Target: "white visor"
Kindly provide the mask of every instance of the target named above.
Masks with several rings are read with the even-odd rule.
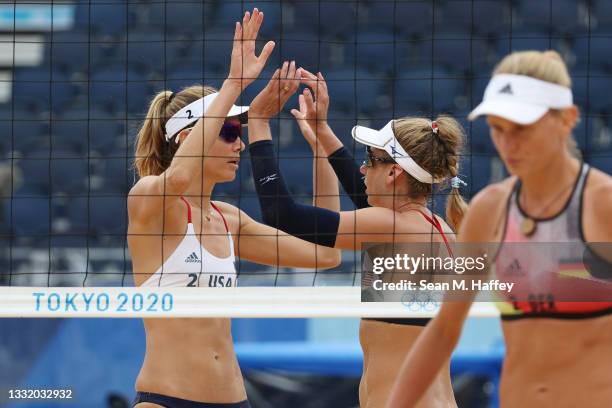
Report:
[[[393,125],[394,121],[392,120],[380,130],[377,130],[361,126],[355,126],[352,130],[352,137],[357,141],[368,146],[384,150],[408,173],[420,182],[431,184],[442,182],[445,178],[435,178],[428,172],[416,163],[404,149],[395,137],[393,130]]]
[[[196,122],[201,118],[218,94],[217,91],[191,103],[181,109],[166,122],[165,127],[165,136],[167,142],[181,130]],[[240,106],[232,105],[226,117],[242,116],[240,118],[241,122],[246,122],[245,114],[249,108],[248,106]]]
[[[500,74],[493,77],[486,88],[483,100],[468,116],[469,120],[473,120],[483,115],[495,115],[515,123],[523,125],[528,125],[536,122],[540,119],[551,109],[563,109],[573,106],[572,89],[523,75]]]

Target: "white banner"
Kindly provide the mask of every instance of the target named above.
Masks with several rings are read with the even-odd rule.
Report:
[[[92,288],[68,287],[0,287],[0,317],[124,317],[128,318],[165,317],[283,317],[385,317],[394,318],[435,316],[440,304],[429,302],[393,303],[389,302],[371,303],[362,303],[360,287],[267,287],[187,288],[96,287]],[[498,310],[491,304],[479,302],[473,304],[471,315],[485,317],[499,316]]]

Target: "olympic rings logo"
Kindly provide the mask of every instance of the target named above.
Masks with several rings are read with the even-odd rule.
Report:
[[[441,302],[436,300],[431,296],[425,293],[420,293],[406,292],[402,297],[401,301],[402,305],[408,309],[412,312],[432,312],[437,310],[441,307]]]

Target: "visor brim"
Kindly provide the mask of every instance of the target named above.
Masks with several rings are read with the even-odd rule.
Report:
[[[227,117],[237,117],[242,124],[244,124],[248,123],[248,114],[249,106],[239,106],[233,105],[227,115]]]
[[[381,131],[362,126],[354,126],[351,133],[352,137],[358,142],[365,145],[380,149],[384,149],[388,142],[385,137]]]
[[[523,102],[492,100],[481,102],[468,116],[468,120],[472,121],[483,115],[494,115],[521,125],[529,125],[538,121],[548,112],[549,108],[539,105],[530,104]]]

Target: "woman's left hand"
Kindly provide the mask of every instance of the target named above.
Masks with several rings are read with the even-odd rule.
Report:
[[[253,13],[245,12],[242,23],[236,22],[228,81],[238,85],[241,91],[243,90],[257,78],[263,69],[276,44],[272,41],[268,41],[258,57],[255,52],[256,48],[256,40],[265,15],[256,8],[254,8]]]
[[[268,84],[256,97],[251,103],[248,113],[249,117],[249,121],[254,120],[268,120],[272,117],[278,115],[280,111],[289,99],[297,90],[300,84],[302,73],[302,68],[296,69],[295,60],[290,63],[286,61],[281,68],[276,70]]]

